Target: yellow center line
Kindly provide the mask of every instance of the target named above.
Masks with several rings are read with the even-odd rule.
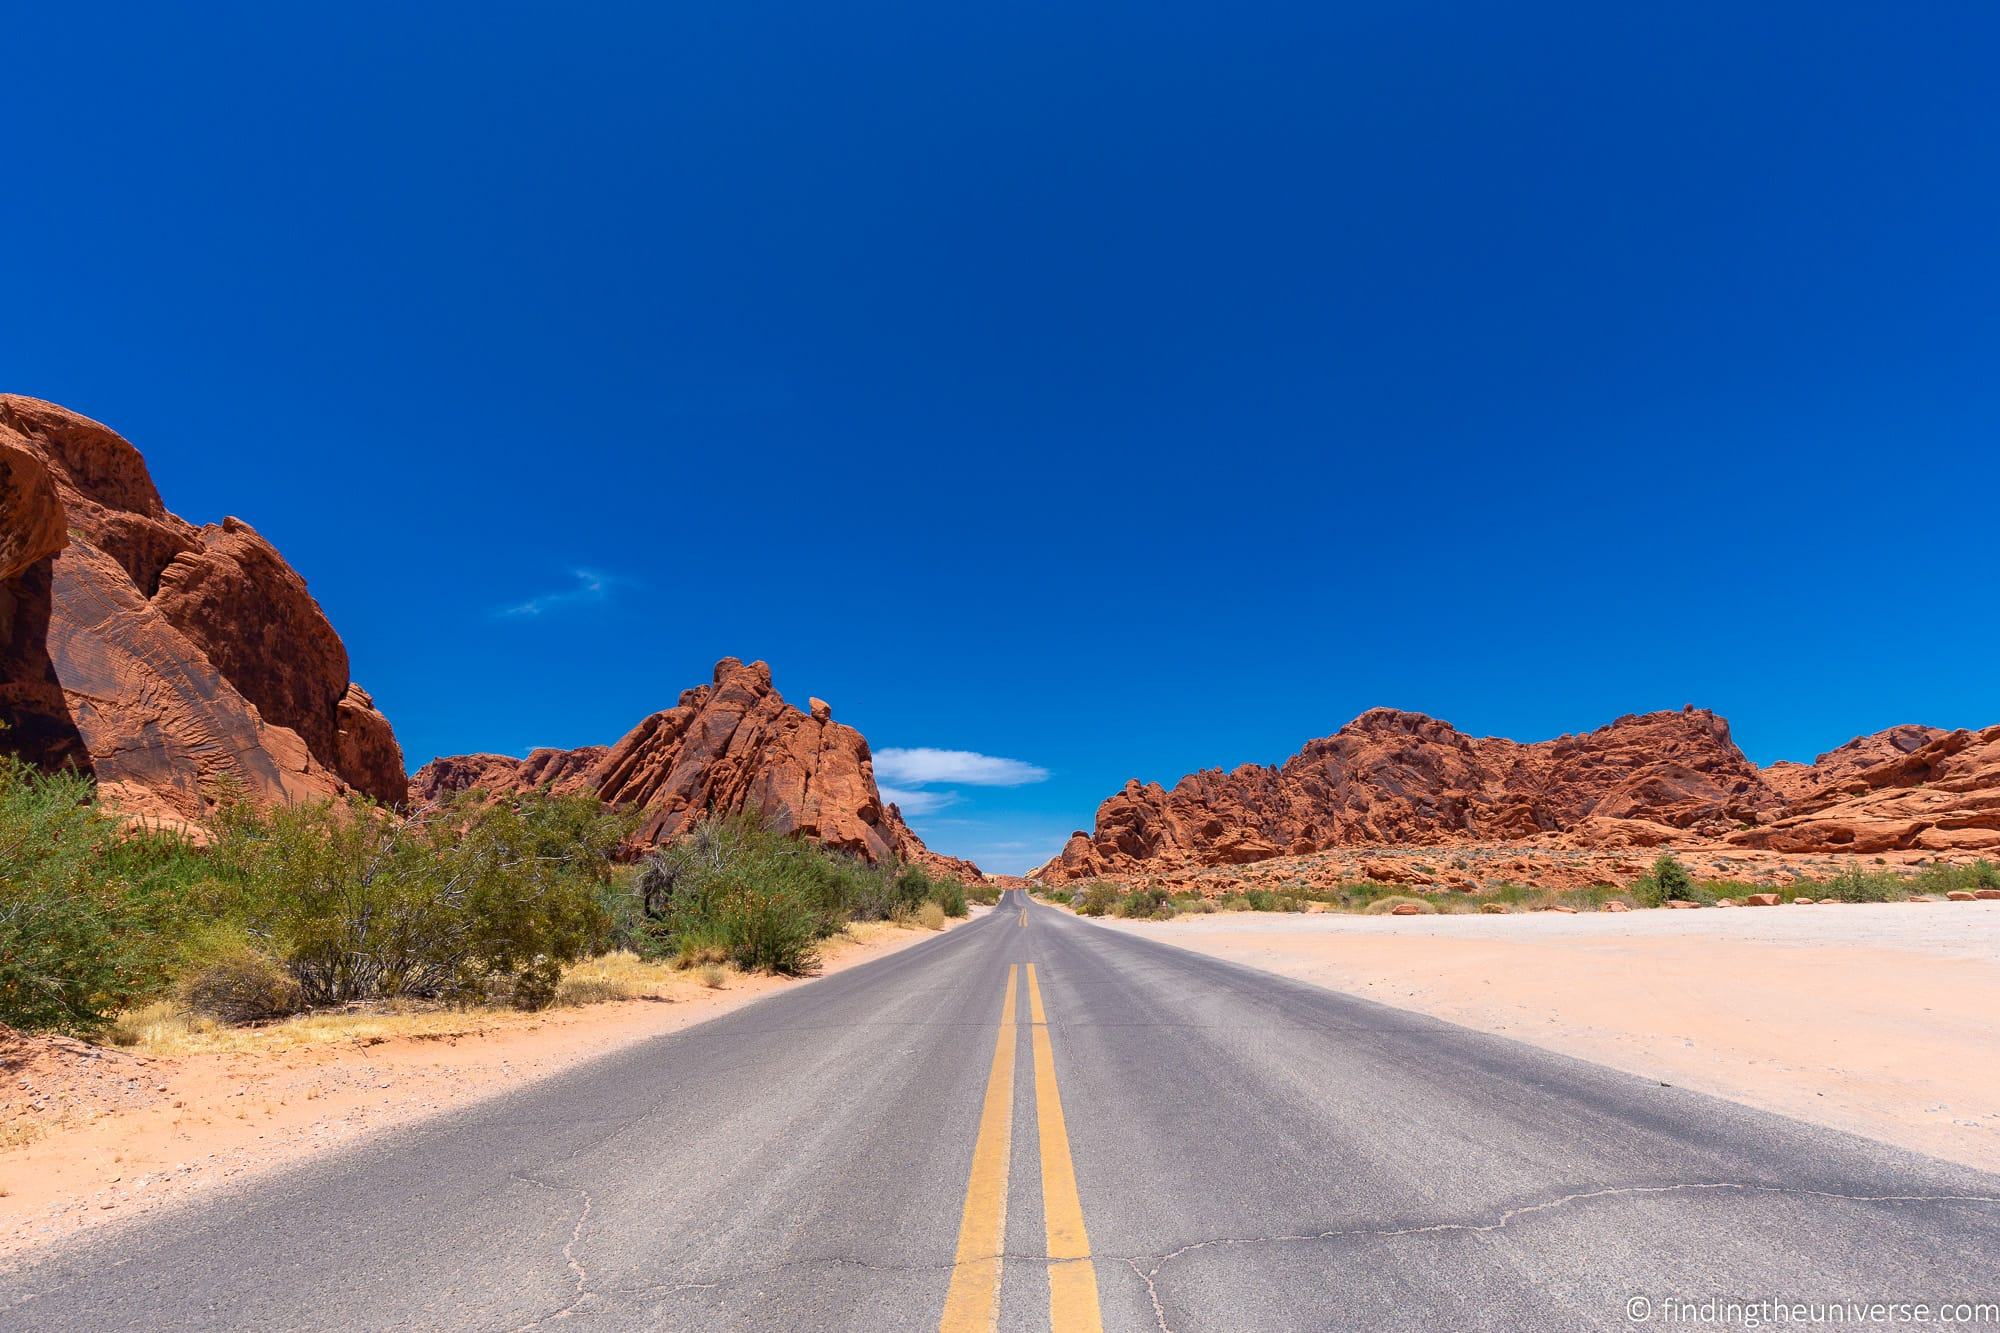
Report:
[[[1101,1333],[1102,1324],[1097,1283],[1068,1140],[1046,1017],[1033,962],[1026,964],[1027,972],[1046,1234],[1049,1266],[1051,1327],[1064,1333]]]
[[[1019,1030],[1016,1015],[1018,965],[1010,965],[998,1034],[974,1149],[952,1276],[940,1324],[940,1333],[983,1333],[996,1327],[1005,1230],[1015,1058]]]

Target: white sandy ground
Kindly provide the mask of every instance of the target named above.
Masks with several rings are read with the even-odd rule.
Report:
[[[732,974],[722,990],[709,990],[692,981],[669,1000],[641,999],[525,1014],[467,1014],[463,1030],[428,1035],[352,1038],[319,1045],[153,1057],[74,1044],[75,1067],[51,1069],[45,1056],[30,1071],[10,1070],[0,1084],[0,1127],[32,1129],[41,1135],[24,1145],[0,1147],[0,1261],[77,1232],[153,1213],[378,1132],[459,1108],[645,1039],[683,1029],[807,980]],[[835,973],[935,937],[930,930],[908,929],[828,944],[822,975]],[[36,1127],[29,1119],[38,1111],[54,1116],[65,1098],[88,1109]],[[992,910],[974,906],[969,921]]]
[[[1523,1041],[1629,1072],[1991,1171],[2000,1171],[2000,901],[1578,914],[1371,916],[1227,913],[1160,922],[1101,921],[1105,926]]]

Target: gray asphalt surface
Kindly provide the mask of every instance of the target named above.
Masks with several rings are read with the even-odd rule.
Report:
[[[149,1224],[68,1246],[0,1278],[0,1325],[39,1329],[516,1329],[570,1322],[608,1329],[936,1330],[945,1300],[1009,964],[1036,963],[1107,1329],[1142,1330],[1627,1329],[1630,1299],[2000,1300],[2000,1180],[1093,926],[1015,895],[985,919],[891,956]],[[1023,994],[1000,1328],[1050,1327],[1037,1125]],[[1955,1327],[1941,1316],[1899,1327]]]

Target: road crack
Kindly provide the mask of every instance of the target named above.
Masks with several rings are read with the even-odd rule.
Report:
[[[1518,1219],[1596,1199],[1713,1191],[1776,1195],[1862,1203],[1965,1203],[2000,1205],[2000,1196],[1961,1194],[1866,1194],[1739,1182],[1686,1182],[1661,1185],[1612,1187],[1568,1193],[1552,1199],[1507,1209],[1487,1222],[1442,1222],[1391,1228],[1357,1228],[1251,1237],[1222,1237],[1190,1243],[1160,1254],[1118,1257],[1144,1283],[1160,1333],[1173,1333],[1158,1287],[1159,1273],[1166,1265],[1189,1254],[1208,1249],[1255,1245],[1316,1243],[1352,1239],[1388,1239],[1442,1233],[1489,1234],[1506,1229]]]
[[[521,1333],[555,1320],[566,1319],[592,1297],[589,1287],[589,1273],[578,1253],[584,1230],[594,1209],[594,1200],[589,1191],[577,1186],[558,1186],[513,1172],[510,1178],[520,1183],[555,1194],[572,1193],[582,1202],[568,1238],[561,1250],[561,1255],[574,1281],[573,1295],[568,1303],[522,1327]]]

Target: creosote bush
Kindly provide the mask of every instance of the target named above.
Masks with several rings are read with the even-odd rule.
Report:
[[[818,970],[818,944],[851,921],[892,919],[921,924],[967,915],[965,886],[912,864],[877,866],[762,827],[752,816],[705,820],[684,840],[650,854],[637,869],[628,890],[613,890],[609,906],[615,940],[645,957],[666,957],[691,965],[724,960],[744,969],[798,975]]]
[[[359,800],[260,810],[226,798],[204,847],[172,834],[134,830],[96,810],[87,778],[42,772],[0,757],[0,1021],[25,1029],[91,1033],[103,1029],[116,1011],[176,994],[197,1013],[229,1022],[258,1021],[309,1005],[382,997],[481,998],[496,995],[533,1007],[551,1001],[563,967],[601,946],[607,923],[598,896],[628,822],[586,798],[528,796],[486,809],[465,801],[406,817]]]
[[[1124,896],[1119,886],[1109,881],[1089,881],[1074,892],[1071,902],[1074,909],[1079,915],[1090,917],[1100,917],[1112,912]]]

